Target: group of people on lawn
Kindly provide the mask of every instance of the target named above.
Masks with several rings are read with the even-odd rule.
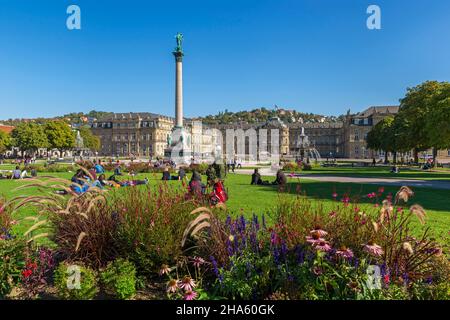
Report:
[[[14,170],[12,170],[11,174],[6,174],[0,173],[0,179],[20,179],[33,178],[37,176],[37,170],[34,168],[30,169],[26,167],[22,170],[21,171],[20,166],[16,166]],[[28,174],[28,170],[30,170],[30,177]]]
[[[284,187],[287,183],[287,178],[283,171],[280,169],[277,171],[275,180],[271,183],[268,181],[262,180],[262,178],[257,168],[255,168],[251,180],[251,185],[277,185],[282,186]]]
[[[106,187],[123,187],[141,185],[149,183],[147,177],[143,180],[124,180],[122,181],[118,179],[118,176],[123,176],[122,169],[119,161],[117,161],[116,166],[113,173],[110,177],[106,178],[106,172],[100,160],[98,162],[94,160],[94,165],[86,170],[82,169],[78,169],[74,176],[73,176],[71,180],[73,183],[70,188],[76,193],[79,194],[86,192],[90,188],[95,187],[100,189],[104,189]],[[134,177],[134,173],[131,172],[130,175]]]

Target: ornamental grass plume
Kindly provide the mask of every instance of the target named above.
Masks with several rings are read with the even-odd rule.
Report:
[[[422,225],[425,224],[425,217],[426,215],[425,211],[421,205],[415,204],[410,207],[410,212],[417,217]]]
[[[414,193],[410,188],[406,186],[402,186],[395,196],[396,203],[398,203],[400,199],[401,200],[406,203],[409,199],[411,197],[415,194]]]
[[[410,255],[414,253],[414,251],[410,243],[408,242],[404,242],[402,245],[403,250],[408,254]]]
[[[383,200],[382,205],[380,212],[379,220],[382,225],[386,219],[389,220],[391,216],[393,211],[393,207],[390,201],[388,200]]]

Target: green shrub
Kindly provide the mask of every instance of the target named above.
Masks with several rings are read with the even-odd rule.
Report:
[[[62,261],[55,272],[54,275],[54,281],[58,296],[63,299],[76,300],[91,300],[97,295],[98,291],[96,275],[92,269],[79,265],[74,264],[72,265]]]
[[[284,163],[283,170],[286,171],[300,171],[301,169],[296,162],[289,162],[285,164]]]
[[[133,263],[123,259],[118,259],[113,262],[109,263],[107,267],[100,275],[101,280],[106,290],[106,292],[111,294],[115,297],[119,299],[130,299],[135,295],[136,291],[136,269]]]
[[[26,244],[23,239],[16,239],[10,238],[0,235],[0,298],[3,298],[11,292],[12,288],[18,284],[21,278],[21,273],[25,265],[25,256]]]

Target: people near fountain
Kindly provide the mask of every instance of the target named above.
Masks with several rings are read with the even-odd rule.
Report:
[[[169,168],[167,167],[165,167],[163,172],[162,179],[162,180],[166,181],[171,180],[171,176],[169,170]]]
[[[287,184],[287,180],[286,176],[282,170],[280,169],[279,169],[276,174],[276,179],[271,183],[274,185],[278,185],[283,187]]]
[[[373,157],[372,162],[372,166],[375,167],[376,165],[376,161],[375,157]]]

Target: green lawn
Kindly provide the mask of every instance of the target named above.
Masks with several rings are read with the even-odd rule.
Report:
[[[450,170],[442,169],[434,169],[431,171],[427,171],[416,168],[406,167],[400,167],[400,173],[396,174],[390,173],[390,167],[345,167],[342,166],[338,167],[314,167],[314,169],[309,171],[303,171],[302,174],[314,174],[338,176],[359,177],[384,178],[407,179],[434,180],[450,180]]]
[[[250,175],[228,174],[225,184],[229,193],[229,199],[227,206],[232,215],[237,215],[242,212],[247,215],[266,213],[270,221],[270,214],[276,206],[279,195],[275,186],[250,186]],[[333,192],[339,193],[339,197],[345,193],[349,194],[354,198],[359,199],[361,209],[373,207],[373,203],[364,195],[378,190],[378,186],[371,184],[339,183],[321,182],[308,179],[296,179],[288,179],[289,196],[296,196],[299,189],[310,198],[316,200],[314,205],[322,205],[326,210],[330,210],[339,204],[332,197]],[[427,210],[427,226],[431,226],[434,236],[446,242],[449,234],[450,226],[450,211],[449,190],[443,190],[420,188],[414,188],[415,195],[411,202],[420,204]],[[8,200],[18,195],[30,195],[38,193],[38,189],[24,189],[19,192],[14,189],[30,180],[0,180],[0,194]],[[152,186],[160,181],[160,174],[140,174],[138,178],[148,177]],[[20,211],[15,218],[19,220],[25,216],[36,215],[35,209],[29,208]],[[32,224],[28,220],[18,224],[15,228],[16,233],[22,233]],[[52,173],[47,175],[69,179],[73,173]],[[368,174],[371,169],[359,168],[353,174]],[[385,187],[385,194],[397,192],[398,187]],[[169,181],[169,184],[180,185],[180,181]],[[262,179],[272,181],[274,177],[263,177]],[[414,223],[418,231],[421,227],[418,223]]]

